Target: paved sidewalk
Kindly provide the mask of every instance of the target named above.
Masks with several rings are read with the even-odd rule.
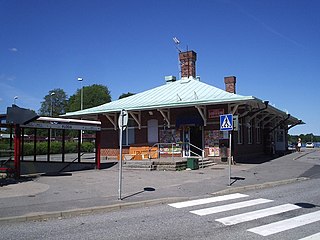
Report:
[[[119,178],[117,164],[109,169],[74,172],[69,176],[44,176],[24,179],[18,183],[13,183],[0,187],[0,222],[36,220],[51,218],[56,218],[102,211],[112,211],[123,208],[144,206],[168,203],[187,199],[239,191],[285,184],[308,179],[308,171],[314,167],[320,165],[320,151],[312,150],[306,150],[305,152],[290,154],[262,164],[238,164],[232,166],[233,185],[229,186],[228,165],[216,165],[210,168],[188,171],[154,171],[132,170],[123,170],[122,200],[118,200]]]

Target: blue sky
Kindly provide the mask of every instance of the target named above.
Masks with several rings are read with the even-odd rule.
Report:
[[[270,101],[272,105],[308,123],[291,129],[290,134],[311,133],[320,135],[319,121],[320,117],[319,96],[320,84],[318,79],[320,66],[320,1],[316,0],[208,0],[198,1],[184,0],[144,0],[127,1],[121,0],[25,0],[0,0],[0,113],[5,113],[17,95],[16,105],[38,111],[45,95],[52,89],[61,88],[70,96],[81,86],[76,77],[84,77],[83,85],[102,84],[109,88],[113,101],[123,93],[130,92],[138,93],[164,84],[166,75],[179,75],[178,56],[172,38],[177,37],[181,42],[180,47],[184,50],[189,49],[197,52],[197,73],[203,82],[224,89],[223,77],[233,75],[237,77],[237,94],[249,95]]]

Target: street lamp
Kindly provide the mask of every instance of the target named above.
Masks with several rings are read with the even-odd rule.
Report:
[[[83,87],[82,86],[83,78],[79,77],[78,78],[77,80],[81,83],[80,92],[80,110],[83,110]]]
[[[18,96],[15,96],[14,99],[14,105],[16,105],[16,101],[18,98]]]
[[[80,110],[83,110],[83,88],[82,83],[83,85],[82,81],[83,83],[83,78],[79,77],[77,79],[80,83],[81,84],[80,91]],[[80,130],[80,141],[81,145],[83,141],[82,134],[82,130]]]
[[[52,118],[53,114],[53,97],[55,94],[55,92],[53,92],[50,94],[51,98],[51,110],[50,115]]]
[[[51,104],[50,116],[53,117],[53,97],[55,94],[55,92],[51,92],[50,96]],[[50,127],[50,141],[51,143],[52,134],[52,130]]]

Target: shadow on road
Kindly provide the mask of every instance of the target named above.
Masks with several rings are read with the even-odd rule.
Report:
[[[230,186],[234,184],[236,182],[240,180],[245,180],[245,178],[243,177],[231,177],[232,181],[233,179],[234,181],[230,183]]]
[[[302,208],[313,208],[320,207],[319,205],[315,205],[310,203],[296,203],[294,204]]]
[[[148,192],[155,191],[155,188],[151,187],[145,187],[143,190],[127,196],[123,197],[122,200],[135,196],[141,194],[145,192]]]

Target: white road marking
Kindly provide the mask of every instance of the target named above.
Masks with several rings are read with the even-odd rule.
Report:
[[[271,200],[259,198],[260,199],[257,199],[241,202],[230,204],[214,207],[208,208],[192,211],[189,212],[202,216],[210,214],[222,212],[237,209],[252,206],[265,203],[271,202],[274,200]]]
[[[308,224],[315,222],[320,221],[320,211],[316,211],[318,212],[314,212],[307,214],[306,214],[292,218],[281,221],[276,222],[258,227],[248,229],[248,231],[264,236],[266,236],[281,232],[287,230],[302,226]]]
[[[301,239],[298,240],[319,240],[320,238],[320,232],[315,234],[314,234]]]
[[[254,211],[236,215],[232,216],[218,219],[215,220],[222,223],[225,225],[232,225],[244,222],[250,221],[261,218],[289,211],[301,208],[299,206],[291,204],[283,204],[283,205],[272,207]]]
[[[237,193],[233,194],[226,195],[202,199],[194,200],[187,201],[170,204],[168,204],[169,206],[177,208],[181,208],[188,207],[205,204],[210,203],[218,202],[228,200],[236,199],[246,197],[248,197],[248,195]]]

